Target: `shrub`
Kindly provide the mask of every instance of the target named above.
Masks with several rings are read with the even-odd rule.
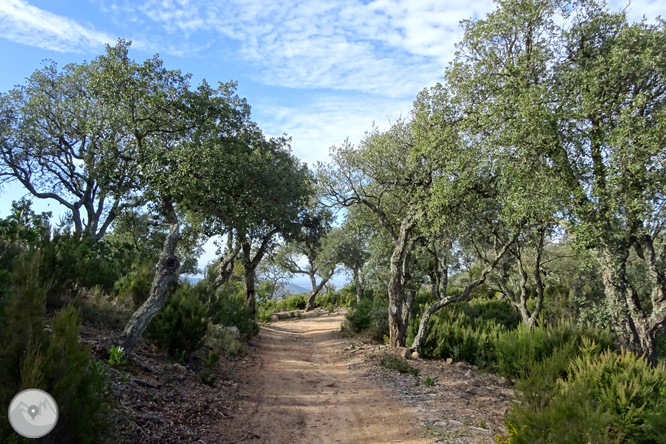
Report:
[[[155,341],[157,345],[172,356],[179,358],[185,357],[194,351],[201,345],[208,328],[208,321],[207,317],[208,307],[200,299],[188,283],[181,283],[171,295],[166,305],[156,317],[150,323],[146,332],[148,337]]]
[[[614,338],[609,332],[596,329],[592,327],[582,327],[566,322],[553,326],[539,326],[530,328],[522,324],[518,328],[500,335],[496,338],[494,346],[497,358],[494,370],[499,374],[512,379],[523,379],[528,377],[535,366],[553,355],[556,349],[561,354],[569,350],[569,359],[573,359],[579,353],[579,349],[583,344],[584,338],[594,339],[602,350],[613,346]],[[566,361],[566,358],[562,357],[562,362]]]
[[[270,323],[272,317],[276,310],[276,301],[269,300],[259,305],[257,311],[257,322],[265,324]]]
[[[218,353],[223,354],[229,357],[233,357],[247,353],[247,348],[245,344],[225,327],[218,325],[210,325],[209,327],[204,341],[206,346],[211,348]]]
[[[350,309],[347,313],[341,327],[342,334],[349,336],[363,333],[378,341],[382,341],[384,336],[389,334],[388,313],[388,301],[379,295],[374,300],[368,299],[361,299],[360,303]]]
[[[404,359],[389,353],[385,353],[380,356],[379,364],[384,367],[389,369],[396,370],[401,373],[405,373],[410,374],[414,376],[418,376],[419,370],[413,367]]]
[[[358,334],[364,332],[370,328],[372,321],[370,314],[372,310],[373,302],[367,299],[362,299],[358,305],[347,312],[345,316],[345,320],[341,326],[342,330],[351,334]]]
[[[494,365],[496,360],[495,351],[495,342],[498,337],[509,329],[513,328],[520,322],[520,318],[514,313],[511,307],[507,302],[494,300],[473,300],[471,301],[453,305],[446,307],[431,317],[429,325],[421,347],[420,353],[424,356],[444,359],[451,358],[457,361],[462,361],[482,367],[490,367]],[[418,330],[421,314],[427,305],[421,303],[418,311],[411,319],[407,334],[407,344],[411,345]]]
[[[72,442],[83,443],[94,442],[105,428],[104,413],[108,411],[110,404],[109,398],[104,396],[106,385],[101,366],[91,361],[90,354],[90,346],[79,344],[80,317],[75,307],[67,306],[54,317],[52,323],[53,332],[45,349],[39,368],[43,376],[46,389],[57,401],[60,413],[54,436],[49,435],[49,442]],[[22,388],[35,387],[35,383],[26,381],[23,377]],[[33,370],[39,362],[37,358],[32,365]],[[32,366],[25,364],[23,373]]]
[[[521,395],[520,404],[515,404],[505,419],[508,429],[513,431],[509,442],[513,444],[530,443],[560,443],[564,444],[584,442],[650,444],[666,442],[666,366],[660,365],[653,369],[641,358],[627,352],[617,353],[607,350],[600,354],[588,350],[572,361],[567,375],[557,380],[547,398],[536,404],[530,396]]]
[[[275,311],[280,312],[285,311],[302,310],[306,308],[307,300],[308,295],[304,294],[295,294],[282,299],[277,302]]]
[[[112,329],[121,329],[126,325],[134,311],[134,306],[131,300],[123,300],[108,294],[100,287],[96,286],[88,290],[82,291],[74,303],[79,309],[84,320],[90,323],[105,326]]]
[[[212,324],[218,324],[222,326],[229,327],[234,326],[238,328],[241,340],[246,341],[257,334],[259,330],[257,322],[254,317],[248,314],[245,304],[245,298],[244,293],[224,287],[219,290],[215,293],[210,292],[204,284],[198,283],[194,288],[202,298],[208,298],[208,316]]]
[[[67,233],[55,233],[52,239],[44,241],[36,254],[39,259],[39,275],[41,284],[48,285],[47,306],[55,308],[61,307],[77,295],[80,289],[99,286],[109,293],[113,290],[114,282],[120,277],[118,267],[106,256],[107,252],[103,242],[94,243],[89,239],[80,239],[75,235]]]
[[[135,309],[139,307],[146,301],[149,296],[151,286],[155,276],[155,266],[151,263],[144,263],[133,266],[133,270],[126,274],[116,281],[114,285],[115,292],[119,300],[130,300],[132,303],[132,308]]]
[[[15,276],[14,291],[4,308],[8,328],[1,331],[0,339],[3,346],[0,350],[0,376],[3,382],[0,388],[0,403],[7,406],[15,393],[28,388],[38,388],[49,392],[57,401],[59,408],[59,419],[56,428],[39,442],[48,443],[65,442],[94,443],[107,429],[105,415],[110,406],[110,398],[105,395],[106,383],[99,364],[90,359],[90,345],[79,343],[80,316],[74,306],[66,306],[51,319],[51,331],[47,335],[44,331],[43,318],[46,308],[46,291],[40,288],[36,281],[21,282],[20,276]],[[0,437],[15,437],[5,416],[0,417]]]

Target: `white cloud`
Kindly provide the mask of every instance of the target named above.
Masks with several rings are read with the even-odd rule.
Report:
[[[213,2],[201,0],[144,0],[130,4],[127,0],[93,0],[117,15],[126,10],[125,16],[159,26],[179,39],[192,33],[206,31],[239,41],[241,56],[256,67],[255,78],[265,84],[296,88],[316,88],[355,91],[396,98],[412,97],[417,91],[441,78],[446,64],[453,54],[453,45],[460,37],[459,20],[490,10],[492,1],[483,0],[461,6],[459,2],[428,0],[376,0],[367,4],[352,0],[289,0],[282,2],[267,0],[229,0],[225,2]]]
[[[354,97],[323,95],[314,98],[308,103],[303,103],[293,107],[275,105],[259,101],[254,108],[258,113],[254,117],[267,134],[277,135],[284,132],[293,137],[292,146],[294,154],[311,166],[318,160],[323,161],[327,159],[329,146],[340,145],[348,136],[352,143],[358,143],[367,131],[371,130],[374,121],[380,129],[387,129],[389,124],[401,117],[407,117],[412,104],[411,100],[397,100],[358,95]]]
[[[31,5],[23,0],[0,0],[0,37],[24,44],[61,52],[82,51],[92,48],[97,48],[106,43],[112,43],[116,40],[107,34],[82,25],[71,19],[54,14]]]

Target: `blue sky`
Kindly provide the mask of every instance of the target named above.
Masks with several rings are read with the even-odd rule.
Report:
[[[494,8],[491,0],[454,1],[450,0],[384,0],[366,1],[344,0],[235,0],[225,1],[181,0],[0,0],[0,92],[23,82],[46,59],[52,59],[60,65],[92,59],[101,53],[105,43],[113,43],[120,37],[133,42],[130,56],[139,61],[158,53],[167,67],[191,73],[193,85],[205,79],[212,84],[233,79],[239,82],[239,92],[252,106],[254,119],[268,135],[289,134],[293,139],[292,148],[297,156],[309,164],[319,160],[326,161],[329,147],[349,138],[356,143],[375,121],[381,128],[408,112],[412,101],[420,90],[439,81],[461,35],[459,20],[482,16]],[[636,21],[644,15],[650,20],[666,12],[666,1],[635,0],[628,6],[629,16]],[[0,194],[0,215],[6,215],[10,202],[24,194],[18,187],[6,187]],[[628,2],[610,1],[613,10],[627,6]],[[55,205],[38,204],[36,209],[55,210]],[[212,257],[210,250],[202,260],[206,262]]]

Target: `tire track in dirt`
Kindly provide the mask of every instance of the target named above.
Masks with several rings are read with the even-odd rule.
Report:
[[[339,328],[343,318],[342,313],[325,316],[285,320],[262,328],[254,344],[253,352],[261,355],[261,365],[248,369],[248,374],[241,377],[248,382],[241,405],[243,421],[237,426],[243,443],[307,444],[324,443],[359,444],[399,443],[412,444],[432,443],[432,439],[424,438],[416,417],[417,409],[404,407],[392,398],[387,390],[380,385],[354,374],[340,351],[346,343],[339,336]]]

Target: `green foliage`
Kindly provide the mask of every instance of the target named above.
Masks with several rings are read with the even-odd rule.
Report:
[[[322,308],[326,308],[330,305],[344,307],[350,307],[356,300],[355,288],[352,292],[344,289],[351,287],[346,287],[336,292],[330,289],[324,292],[317,294],[315,298],[314,307]]]
[[[365,334],[378,341],[382,341],[384,336],[389,334],[388,317],[388,302],[380,296],[373,300],[369,299],[361,299],[360,303],[356,306],[351,308],[347,313],[341,327],[342,334],[349,336],[356,334]]]
[[[413,367],[404,359],[389,353],[385,353],[380,356],[379,363],[382,366],[389,369],[396,370],[401,373],[406,373],[415,376],[419,376],[419,370]]]
[[[421,353],[425,356],[443,359],[450,358],[482,367],[493,366],[496,361],[494,341],[503,333],[519,324],[521,318],[513,310],[508,302],[492,300],[474,300],[447,306],[431,317],[428,329],[421,346]],[[407,345],[411,344],[417,332],[421,315],[416,315],[411,317],[411,322],[407,332]],[[424,310],[426,305],[421,305],[419,309]]]
[[[583,352],[571,362],[567,373],[552,383],[550,390],[545,398],[537,400],[525,393],[519,397],[521,404],[515,404],[505,419],[508,428],[514,431],[510,439],[510,444],[535,443],[571,444],[584,442],[650,444],[666,442],[666,368],[662,365],[652,369],[644,360],[626,352],[619,354],[608,350],[601,353]]]
[[[492,370],[501,375],[513,379],[526,379],[536,369],[558,373],[565,371],[569,361],[577,356],[579,348],[587,339],[593,339],[603,348],[611,347],[615,339],[609,332],[590,327],[582,327],[565,321],[552,326],[537,326],[530,328],[521,323],[519,316],[506,301],[486,300],[473,300],[468,302],[446,307],[431,317],[429,328],[422,344],[421,351],[423,356],[461,361]],[[418,328],[419,317],[414,316],[408,332],[408,345],[412,342]],[[557,357],[545,369],[541,369],[541,363],[555,355]]]
[[[282,299],[278,301],[274,311],[280,312],[285,311],[301,310],[305,309],[307,302],[307,294],[294,294]]]
[[[208,328],[208,307],[200,299],[189,284],[183,283],[172,293],[166,305],[162,310],[151,322],[146,331],[149,338],[155,341],[155,343],[172,356],[179,358],[185,357],[194,351],[201,345]]]
[[[494,343],[496,357],[495,371],[504,376],[514,379],[523,379],[529,376],[533,368],[539,363],[552,356],[555,350],[559,350],[559,355],[568,350],[569,359],[573,359],[578,353],[578,349],[583,345],[585,340],[593,339],[603,350],[614,345],[614,336],[607,331],[603,331],[590,327],[581,327],[564,322],[554,326],[536,327],[528,328],[522,324],[516,329],[499,336]],[[563,356],[561,362],[567,361]]]
[[[90,357],[90,346],[79,344],[80,317],[75,309],[70,306],[61,310],[52,320],[52,335],[44,352],[41,369],[48,392],[58,401],[60,415],[57,428],[59,437],[53,436],[53,442],[93,442],[107,428],[103,416],[110,406],[108,399],[104,398],[106,383],[101,366],[93,364]],[[30,384],[26,381],[23,381],[24,387]]]
[[[257,322],[254,316],[249,315],[245,303],[245,297],[242,291],[226,286],[220,288],[216,293],[212,294],[204,284],[199,283],[194,289],[203,297],[208,297],[208,316],[212,324],[217,324],[227,327],[237,327],[239,331],[241,340],[246,341],[257,334],[259,330]]]
[[[3,384],[0,388],[0,402],[7,406],[15,393],[28,388],[38,388],[49,392],[57,401],[59,408],[59,418],[57,427],[39,442],[52,443],[69,442],[92,443],[105,433],[107,426],[105,415],[110,406],[110,400],[106,394],[106,382],[100,364],[91,360],[89,345],[80,344],[79,335],[81,319],[76,309],[68,305],[54,315],[50,321],[50,332],[45,334],[43,325],[47,292],[34,280],[22,281],[22,277],[29,276],[29,272],[16,276],[13,292],[3,309],[7,328],[0,331],[0,374]],[[0,437],[15,437],[5,415],[0,420]],[[27,268],[35,265],[28,263]]]
[[[271,322],[271,319],[276,310],[276,302],[272,300],[269,300],[264,302],[258,306],[257,315],[256,319],[258,323],[266,324]]]
[[[39,259],[39,279],[42,284],[48,287],[47,303],[48,307],[61,307],[65,302],[75,299],[78,295],[79,290],[99,286],[105,291],[111,292],[115,282],[119,277],[120,270],[109,256],[105,244],[100,242],[94,243],[89,239],[79,237],[69,233],[55,233],[51,239],[45,240],[33,254]]]
[[[431,387],[435,385],[435,379],[434,379],[430,376],[426,376],[425,380],[424,381],[424,385],[428,387]]]
[[[204,341],[205,345],[213,350],[217,353],[223,354],[228,357],[233,357],[245,354],[247,352],[247,348],[245,344],[225,327],[220,325],[215,325],[211,324],[208,329]]]
[[[115,282],[114,287],[117,297],[121,300],[131,300],[134,309],[140,307],[149,296],[151,286],[155,276],[155,266],[151,263],[142,263],[132,267],[132,271],[121,277]]]
[[[117,346],[113,346],[109,351],[109,355],[108,364],[112,366],[119,366],[127,364],[126,356],[123,347]]]

